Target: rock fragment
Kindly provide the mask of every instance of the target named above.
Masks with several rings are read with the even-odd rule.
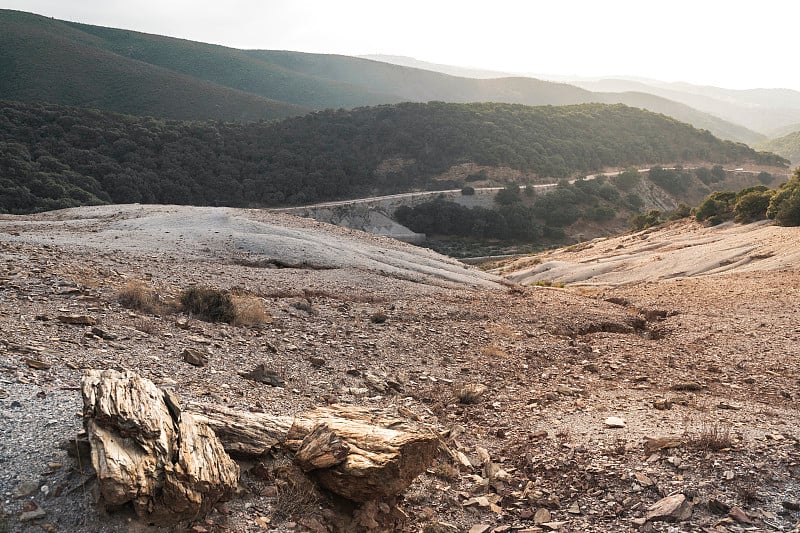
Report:
[[[604,425],[609,428],[623,428],[627,426],[625,420],[619,417],[612,416],[605,419],[604,421]]]
[[[182,355],[185,362],[191,365],[198,367],[203,367],[207,365],[209,359],[207,353],[202,350],[187,347],[182,351]]]
[[[648,508],[648,512],[646,516],[648,521],[656,521],[660,520],[669,521],[681,521],[689,519],[692,513],[693,505],[684,494],[680,493],[663,498]]]
[[[274,371],[266,367],[265,363],[261,363],[252,370],[248,372],[242,372],[238,374],[243,377],[257,382],[266,384],[275,387],[285,387],[285,382],[282,377]]]
[[[60,315],[56,317],[58,321],[67,324],[74,325],[89,326],[93,326],[98,322],[94,317],[87,315],[69,314],[67,315]]]

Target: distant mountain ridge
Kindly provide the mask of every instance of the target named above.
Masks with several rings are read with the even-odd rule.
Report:
[[[728,139],[750,143],[764,138],[742,127],[658,96],[641,93],[595,93],[573,85],[523,77],[472,79],[354,57],[269,50],[243,50],[130,31],[56,20],[18,11],[0,10],[0,98],[83,106],[124,113],[180,119],[205,119],[250,121],[278,119],[326,108],[347,108],[412,101],[483,102],[518,103],[528,105],[562,105],[588,103],[621,103],[668,115]]]
[[[685,104],[693,108],[731,122],[742,125],[763,135],[762,141],[768,136],[774,136],[776,131],[787,126],[800,122],[800,92],[788,89],[760,89],[736,90],[694,85],[685,83],[643,82],[624,79],[604,79],[595,81],[574,81],[573,84],[591,91],[618,92],[627,92],[634,91],[645,92]]]

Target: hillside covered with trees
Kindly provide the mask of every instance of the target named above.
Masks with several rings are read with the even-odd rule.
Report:
[[[560,107],[530,107],[506,104],[404,104],[315,113],[274,123],[183,122],[127,116],[70,107],[3,102],[0,106],[0,211],[18,213],[97,203],[166,203],[239,206],[281,206],[453,185],[430,180],[456,163],[470,162],[534,172],[552,179],[618,166],[698,160],[725,162],[751,160],[766,163],[786,163],[775,155],[756,152],[744,145],[720,140],[705,132],[656,114],[619,105],[590,104]],[[403,162],[388,172],[376,172],[386,160]]]
[[[562,105],[586,103],[620,103],[661,113],[710,131],[721,138],[751,143],[761,137],[745,128],[656,95],[639,92],[611,93],[592,92],[572,85],[522,77],[471,79],[348,56],[268,50],[245,50],[132,31],[62,21],[19,11],[0,10],[0,99],[89,107],[134,115],[193,120],[258,121],[301,115],[311,110],[347,108],[414,101],[481,102],[517,103],[527,105]]]
[[[800,164],[800,131],[795,131],[780,137],[766,141],[758,145],[760,149],[771,151],[788,159],[794,164]]]

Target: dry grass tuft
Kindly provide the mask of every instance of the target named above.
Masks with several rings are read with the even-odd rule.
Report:
[[[432,471],[433,475],[442,479],[446,481],[454,481],[460,478],[460,473],[458,469],[452,464],[448,462],[443,461],[439,461],[433,466]]]
[[[273,513],[273,519],[276,521],[288,520],[294,517],[306,517],[310,516],[318,509],[319,503],[319,498],[314,486],[310,480],[298,477],[287,483],[278,484],[278,495],[272,507]]]
[[[127,308],[151,314],[158,314],[161,309],[161,304],[160,299],[157,293],[143,282],[138,280],[133,280],[128,282],[119,292],[117,297],[120,304]]]
[[[235,317],[232,323],[237,326],[258,326],[264,324],[272,323],[272,316],[267,312],[262,299],[255,296],[242,295],[233,297],[233,304],[235,312]]]
[[[158,325],[156,321],[150,318],[144,317],[139,317],[134,320],[132,327],[139,331],[150,335],[158,333],[160,331]]]
[[[470,405],[479,403],[488,389],[485,385],[476,383],[468,384],[461,387],[456,388],[455,395],[459,403]]]
[[[481,354],[488,357],[502,358],[506,358],[509,354],[502,348],[494,344],[491,344],[486,346],[481,349]]]
[[[385,323],[388,318],[388,315],[382,311],[377,311],[370,316],[370,321],[375,324],[381,324]]]
[[[231,295],[227,292],[203,287],[192,287],[183,291],[180,296],[180,301],[184,311],[195,316],[200,319],[210,322],[223,322],[232,323],[236,317],[236,312]]]
[[[703,423],[698,432],[687,432],[684,438],[685,446],[704,451],[719,451],[731,448],[734,444],[730,426],[721,425],[717,423],[712,424]]]

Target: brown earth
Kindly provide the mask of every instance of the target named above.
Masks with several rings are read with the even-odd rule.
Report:
[[[460,451],[470,464],[460,464],[445,454],[396,501],[356,506],[321,492],[300,478],[281,454],[260,464],[244,464],[240,495],[184,528],[189,531],[572,531],[798,531],[800,515],[800,433],[797,404],[800,394],[796,310],[800,301],[800,279],[795,252],[800,230],[759,225],[708,229],[686,223],[587,244],[503,267],[503,273],[524,282],[578,276],[564,288],[519,286],[409,245],[289,216],[245,210],[181,207],[113,206],[0,219],[0,491],[3,497],[0,531],[160,531],[134,521],[128,509],[110,514],[94,505],[92,468],[66,455],[58,444],[81,429],[79,379],[87,368],[132,369],[190,402],[208,402],[283,415],[334,402],[386,407],[435,427],[455,456]],[[171,301],[192,284],[224,289],[262,303],[270,316],[265,322],[238,326],[204,322],[176,310]],[[134,279],[157,291],[164,305],[155,314],[121,306],[118,293]],[[254,382],[239,375],[262,363],[284,379],[282,388]],[[477,403],[459,403],[459,387],[475,382],[489,387]],[[205,350],[209,364],[197,367],[183,361],[184,348]],[[58,316],[87,315],[99,321],[95,326],[67,324]],[[677,499],[685,502],[665,521],[657,515]],[[538,274],[516,272],[548,264],[558,265]],[[606,425],[608,417],[623,418],[623,429]],[[651,511],[657,500],[676,495]]]

